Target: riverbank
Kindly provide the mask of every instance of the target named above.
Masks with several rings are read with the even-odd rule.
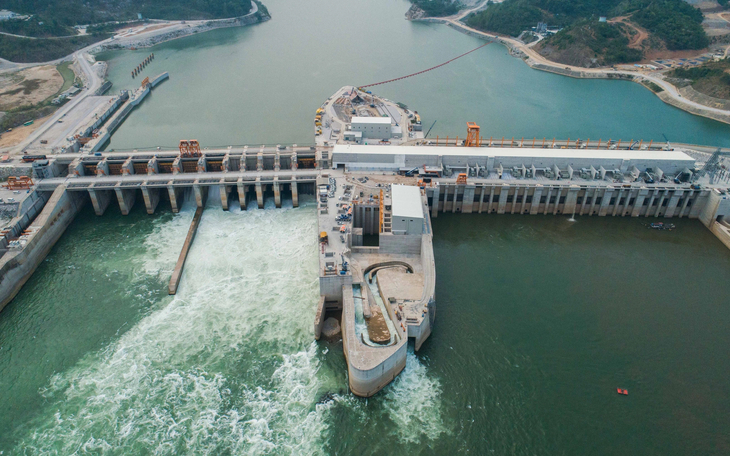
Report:
[[[0,57],[0,72],[4,72],[41,65],[56,64],[66,61],[73,61],[73,54],[80,53],[95,54],[106,50],[129,49],[150,47],[164,42],[191,35],[221,28],[245,26],[267,21],[271,18],[265,6],[258,1],[252,0],[252,10],[244,16],[212,20],[172,21],[151,19],[149,24],[133,29],[127,30],[110,38],[101,40],[60,58],[46,62],[14,62]]]
[[[521,59],[531,68],[575,78],[602,79],[622,79],[639,83],[653,92],[664,102],[692,114],[712,119],[723,123],[730,124],[730,110],[708,106],[698,101],[702,97],[685,98],[677,87],[665,81],[658,72],[646,73],[601,68],[597,69],[591,69],[572,66],[554,62],[547,59],[541,55],[530,46],[512,38],[493,33],[484,32],[473,28],[460,21],[465,16],[461,14],[457,16],[441,18],[427,18],[411,19],[415,21],[438,23],[444,24],[462,33],[482,39],[500,43],[509,49],[510,54]],[[651,84],[658,86],[659,90]]]
[[[200,21],[165,21],[161,27],[156,27],[148,31],[142,31],[141,33],[124,36],[119,35],[99,43],[89,49],[88,53],[95,54],[108,50],[130,49],[151,47],[155,45],[180,38],[221,28],[240,27],[268,21],[272,18],[265,9],[260,9],[257,3],[253,2],[254,6],[252,12],[245,16],[234,18]]]

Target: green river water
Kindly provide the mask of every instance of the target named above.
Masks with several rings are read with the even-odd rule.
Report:
[[[406,370],[377,396],[366,400],[349,395],[341,343],[312,341],[312,324],[318,296],[315,205],[305,196],[301,208],[263,209],[223,211],[211,196],[189,256],[177,296],[168,296],[165,289],[194,211],[192,199],[174,216],[165,202],[149,217],[140,201],[126,218],[112,205],[102,218],[86,207],[13,302],[0,313],[0,454],[269,454],[722,455],[730,453],[730,389],[728,385],[730,333],[730,253],[699,221],[677,220],[674,232],[648,230],[643,219],[580,217],[440,214],[433,222],[437,278],[435,331],[417,354],[410,350]],[[273,21],[247,28],[216,31],[157,46],[149,74],[170,70],[171,76],[136,110],[114,136],[110,148],[173,145],[182,137],[196,137],[205,145],[311,142],[310,116],[319,103],[342,84],[370,82],[424,68],[476,46],[478,41],[442,26],[407,23],[401,18],[408,5],[402,1],[292,3],[276,0],[268,3]],[[676,111],[636,84],[607,81],[579,81],[533,71],[494,44],[437,71],[377,91],[391,99],[404,101],[438,123],[441,134],[460,132],[465,120],[476,120],[501,135],[655,137],[665,132],[674,140],[727,144],[728,127]],[[131,86],[126,67],[149,51],[108,53],[115,87]],[[618,396],[616,387],[629,389],[629,396]],[[337,33],[324,33],[330,20]],[[346,59],[337,53],[352,46]],[[467,81],[482,89],[466,90]]]

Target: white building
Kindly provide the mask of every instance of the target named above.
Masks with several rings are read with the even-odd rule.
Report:
[[[0,10],[0,21],[12,19],[18,16],[19,15],[11,11],[2,9],[4,10]]]
[[[392,185],[391,189],[392,193],[392,233],[395,235],[419,235],[423,234],[424,215],[420,189],[416,186],[396,185]]]
[[[351,123],[351,129],[355,132],[362,132],[362,139],[378,139],[380,140],[392,138],[391,121],[390,117],[353,117]]]

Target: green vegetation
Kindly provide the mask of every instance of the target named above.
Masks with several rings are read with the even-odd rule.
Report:
[[[585,59],[600,65],[610,65],[621,63],[635,62],[641,59],[643,55],[641,50],[628,47],[629,41],[624,32],[621,24],[613,24],[593,22],[588,20],[583,20],[570,27],[566,28],[547,40],[543,46],[553,46],[562,51],[567,49],[576,48],[581,51]],[[575,62],[568,62],[588,66],[587,62]]]
[[[0,35],[0,57],[16,62],[26,63],[33,62],[43,62],[58,59],[70,54],[77,50],[99,41],[102,37],[88,35],[68,38],[46,39],[40,39],[18,38],[5,35]]]
[[[703,18],[701,11],[682,0],[506,0],[502,3],[490,5],[487,9],[470,17],[467,21],[468,25],[479,29],[513,36],[517,36],[523,31],[535,26],[539,22],[545,22],[552,26],[564,27],[569,35],[573,32],[572,28],[583,27],[586,21],[597,23],[598,16],[614,17],[627,15],[632,21],[663,41],[669,50],[693,49],[702,49],[708,45],[709,41],[701,25]],[[605,40],[594,45],[600,48],[608,49],[614,61],[631,61],[634,53],[625,49],[620,49],[620,42],[608,43],[615,38],[611,33],[598,32],[595,40]]]
[[[118,2],[106,0],[5,0],[2,7],[21,14],[34,14],[32,21],[47,24],[54,24],[58,27],[69,27],[81,24],[96,24],[106,22],[136,20],[138,12],[146,18],[161,19],[212,19],[234,17],[245,15],[251,10],[251,0],[157,0],[153,2],[142,0],[127,0],[123,2]]]
[[[644,81],[642,84],[646,87],[653,91],[654,93],[658,93],[663,91],[664,89],[655,83],[650,81]]]
[[[537,25],[538,22],[546,22],[553,26],[564,27],[582,19],[607,15],[619,5],[622,0],[506,0],[501,3],[491,5],[485,10],[470,17],[467,25],[480,29],[517,37],[521,32]]]
[[[0,21],[0,31],[23,36],[40,37],[67,36],[71,36],[76,34],[76,30],[69,26],[60,24],[56,21],[52,19],[47,21],[40,21],[37,18],[19,19]]]
[[[411,2],[426,12],[426,15],[432,17],[438,17],[452,15],[458,12],[460,8],[458,1],[444,0],[411,0]]]
[[[664,41],[669,50],[700,49],[708,46],[709,40],[701,25],[703,18],[702,12],[684,1],[672,0],[652,0],[648,5],[639,7],[633,15],[632,20]]]
[[[726,99],[730,99],[730,59],[723,59],[715,62],[709,62],[696,67],[675,69],[668,74],[671,77],[690,80],[693,88],[697,91],[716,98]]]
[[[2,7],[30,17],[23,19],[0,22],[0,31],[30,37],[47,38],[40,41],[0,35],[0,57],[16,62],[39,62],[61,58],[76,50],[107,38],[109,34],[120,27],[119,21],[127,21],[127,26],[138,21],[138,12],[145,18],[175,20],[217,19],[244,16],[250,12],[252,5],[250,0],[157,0],[153,2],[142,0],[127,0],[120,2],[105,0],[4,0]],[[86,29],[90,35],[76,36],[76,31],[72,26],[92,24]],[[266,8],[257,1],[262,14],[268,15]]]
[[[73,84],[76,78],[75,74],[70,68],[71,62],[63,62],[57,66],[57,70],[62,76],[64,80],[64,83],[57,93],[57,95],[69,89]]]

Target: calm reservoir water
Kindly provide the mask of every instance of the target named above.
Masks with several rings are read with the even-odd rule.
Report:
[[[96,217],[90,207],[80,214],[15,300],[0,313],[0,454],[307,454],[724,455],[730,453],[729,331],[730,253],[699,221],[677,220],[674,232],[647,230],[644,219],[534,216],[440,214],[434,221],[438,311],[435,331],[419,353],[410,352],[406,371],[374,398],[362,399],[349,395],[341,343],[312,341],[312,322],[318,297],[315,202],[305,197],[301,208],[275,208],[222,211],[213,190],[176,296],[167,296],[166,287],[194,210],[192,199],[174,216],[163,201],[154,216],[147,215],[140,200],[126,218],[112,205],[103,217]],[[169,70],[172,76],[120,127],[110,147],[174,145],[179,138],[196,137],[206,145],[311,141],[309,118],[321,101],[342,84],[371,82],[438,63],[475,46],[478,41],[443,27],[402,21],[407,4],[402,1],[285,3],[275,0],[269,5],[274,20],[254,27],[214,32],[158,46],[149,73]],[[636,84],[602,81],[578,81],[532,71],[494,44],[435,73],[378,90],[382,94],[415,106],[445,132],[460,131],[466,119],[516,135],[577,136],[572,131],[648,138],[666,131],[686,142],[719,143],[726,140],[727,127],[675,111]],[[114,85],[124,87],[123,72],[144,53],[110,53]],[[600,99],[601,108],[569,94],[579,91]],[[629,397],[616,395],[616,387],[629,389]],[[323,33],[329,20],[337,33]],[[466,90],[467,82],[482,90]]]
[[[115,134],[107,148],[122,149],[176,145],[180,139],[196,138],[205,146],[313,143],[313,112],[341,86],[372,84],[432,67],[484,43],[440,24],[411,23],[403,19],[409,3],[403,0],[313,0],[305,2],[271,0],[266,2],[273,20],[250,27],[218,30],[166,43],[153,48],[155,59],[142,76],[153,76],[168,70],[171,79],[160,85]],[[533,70],[495,43],[441,68],[417,77],[373,88],[378,94],[403,103],[420,112],[426,129],[436,120],[431,136],[465,136],[465,121],[474,121],[481,125],[483,136],[505,137],[639,139],[663,141],[663,133],[672,141],[730,146],[730,126],[692,115],[665,104],[648,90],[630,81],[579,80]],[[133,80],[130,73],[150,52],[149,48],[136,51],[110,52],[99,57],[109,61],[114,90],[137,87],[142,77]]]

